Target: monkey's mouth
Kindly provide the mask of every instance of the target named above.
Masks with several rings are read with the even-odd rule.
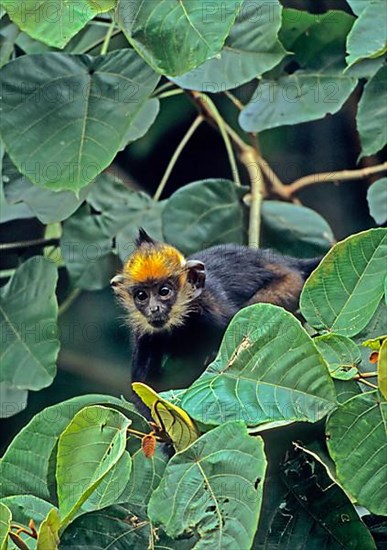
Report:
[[[158,317],[160,318],[156,318],[148,319],[149,324],[154,328],[162,328],[167,323],[167,319]]]

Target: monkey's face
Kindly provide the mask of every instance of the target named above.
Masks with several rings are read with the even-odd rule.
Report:
[[[205,284],[205,268],[202,262],[194,260],[189,260],[184,265],[183,269],[174,270],[178,273],[163,277],[152,276],[141,281],[135,278],[132,272],[124,272],[115,276],[111,281],[112,288],[129,314],[127,319],[138,334],[149,333],[157,331],[170,331],[175,328],[183,326],[189,314],[196,309],[195,301],[201,293]],[[145,265],[146,271],[151,272],[155,262],[150,265]]]
[[[162,281],[158,281],[151,284],[143,285],[139,285],[130,290],[135,307],[146,319],[149,325],[154,329],[161,329],[166,328],[169,323],[172,310],[177,298],[178,288],[177,282],[172,279]]]

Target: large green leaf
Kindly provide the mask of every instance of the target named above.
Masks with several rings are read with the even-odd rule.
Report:
[[[373,217],[376,223],[380,225],[384,224],[387,220],[387,177],[378,180],[373,183],[369,188],[367,194],[367,199],[371,216]]]
[[[239,120],[241,127],[248,132],[259,132],[267,129],[306,122],[323,118],[327,114],[333,114],[339,111],[356,86],[357,82],[355,78],[331,73],[327,70],[325,74],[317,71],[300,71],[291,75],[282,77],[277,80],[262,79],[255,93],[254,97],[241,113]]]
[[[38,529],[41,523],[42,523],[49,512],[54,506],[50,503],[45,501],[30,494],[16,494],[18,495],[9,496],[1,499],[1,503],[5,504],[10,509],[12,513],[13,520],[18,523],[27,527],[30,520],[33,520]]]
[[[107,33],[110,20],[108,15],[103,22],[104,18],[100,16],[100,20],[95,19],[91,21],[69,41],[65,47],[60,49],[64,52],[74,54],[80,54],[87,53],[91,55],[99,55],[105,38]],[[59,48],[49,46],[40,41],[32,38],[22,31],[17,37],[16,44],[21,50],[27,54],[37,54],[46,53],[52,51],[60,51]],[[107,51],[111,51],[128,46],[126,39],[122,38],[122,33],[117,33],[115,29]],[[118,47],[114,47],[117,40],[119,41]]]
[[[269,75],[261,80],[249,103],[238,118],[244,131],[255,132],[288,124],[294,124],[323,118],[327,113],[335,113],[339,110],[356,86],[358,79],[343,73],[345,66],[345,38],[353,22],[353,17],[339,11],[331,11],[320,16],[294,10],[283,10],[283,26],[280,37],[286,49],[295,52],[293,63],[297,62],[300,68],[291,74],[282,72]]]
[[[359,382],[358,384],[355,380],[341,380],[335,379],[334,382],[337,400],[340,404],[344,403],[353,397],[357,395],[362,393]]]
[[[130,449],[130,453],[132,458],[132,468],[129,482],[116,502],[120,504],[124,504],[129,507],[134,507],[146,515],[146,508],[153,491],[157,488],[162,478],[168,459],[165,449],[158,445],[154,456],[149,458],[145,456],[142,450],[139,439],[137,438],[137,446],[135,450]]]
[[[217,56],[207,61],[192,71],[172,80],[184,88],[213,92],[218,92],[237,87],[261,75],[279,63],[286,53],[277,37],[281,22],[281,15],[282,7],[278,0],[268,3],[258,3],[254,0],[244,0],[243,4],[223,48]]]
[[[62,256],[69,273],[72,284],[78,288],[89,290],[97,290],[107,286],[118,266],[112,253],[113,243],[113,237],[106,229],[105,219],[103,215],[93,215],[88,205],[83,205],[75,214],[65,221],[60,244]]]
[[[387,38],[386,9],[385,0],[370,0],[366,8],[359,13],[359,16],[348,35],[347,44],[347,64],[350,66],[362,59],[367,58],[381,56],[387,51]],[[380,21],[380,24],[375,25],[375,21]]]
[[[39,530],[36,549],[37,550],[57,549],[59,542],[59,538],[60,518],[58,512],[55,508],[52,508],[42,523]]]
[[[9,221],[29,218],[33,218],[34,214],[32,210],[25,204],[10,204],[7,202],[4,194],[3,183],[4,182],[0,181],[0,201],[1,205],[0,214],[0,224],[5,223]]]
[[[126,439],[126,433],[131,421],[119,411],[98,405],[91,405],[83,409],[76,414],[59,438],[58,447],[56,476],[58,487],[59,508],[62,519],[62,525],[67,525],[73,518],[80,507],[98,486],[104,478],[125,453]],[[129,469],[132,462],[127,460],[126,463]]]
[[[244,0],[236,0],[229,5],[220,0],[204,3],[200,0],[191,0],[184,2],[177,0],[136,0],[129,2],[125,0],[119,0],[117,11],[119,22],[123,31],[133,46],[156,71],[173,76],[182,74],[196,67],[219,53],[242,4]]]
[[[320,254],[325,254],[332,245],[334,238],[332,231],[326,220],[313,210],[303,206],[291,204],[279,201],[264,201],[262,207],[262,242],[265,247],[272,247],[284,253],[299,257],[309,257]]]
[[[9,508],[4,504],[0,502],[0,550],[7,550],[7,544],[8,534],[10,530],[11,526],[11,521],[12,517]]]
[[[38,390],[51,384],[56,372],[56,360],[60,346],[57,331],[57,317],[58,309],[55,291],[57,280],[57,269],[53,263],[41,257],[35,257],[28,260],[17,269],[13,277],[0,292],[0,306],[1,332],[3,336],[3,348],[1,358],[1,381],[10,384],[13,388],[23,390],[27,389]]]
[[[244,240],[243,229],[243,209],[238,189],[232,181],[220,179],[209,179],[189,184],[175,192],[168,201],[162,215],[163,231],[166,240],[174,245],[185,253],[189,254],[216,244],[235,243],[243,244]]]
[[[217,425],[229,420],[241,419],[249,426],[256,426],[266,423],[271,423],[299,421],[315,422],[327,414],[335,405],[335,395],[333,383],[326,366],[312,340],[295,317],[281,308],[268,304],[257,304],[241,310],[232,320],[225,334],[217,357],[198,380],[183,395],[181,406],[195,419],[206,424]]]
[[[6,382],[0,382],[0,418],[7,418],[19,413],[26,408],[27,404],[28,390],[19,390],[12,387],[12,385]]]
[[[205,434],[182,452],[176,454],[167,465],[162,481],[152,496],[148,508],[148,514],[152,521],[163,526],[168,535],[175,538],[184,534],[195,533],[199,534],[199,541],[195,546],[198,550],[205,548],[250,548],[257,526],[261,506],[263,482],[266,468],[266,461],[263,448],[263,440],[249,436],[245,427],[237,422],[229,422]]]
[[[327,364],[332,377],[339,380],[351,380],[358,372],[357,366],[361,361],[361,354],[358,346],[349,338],[337,334],[329,333],[315,338],[314,343],[324,358]]]
[[[160,109],[160,100],[153,98],[146,101],[136,115],[127,133],[124,137],[122,145],[123,149],[130,143],[144,136],[155,121]]]
[[[317,455],[298,450],[290,454],[281,468],[281,491],[280,500],[271,511],[270,520],[264,530],[260,527],[252,550],[259,550],[269,548],[273,550],[305,548],[309,550],[318,550],[325,547],[331,550],[355,549],[372,550],[376,548],[370,533],[360,518],[345,492],[332,479],[325,465],[318,459]]]
[[[0,122],[0,129],[10,157],[20,171],[39,186],[57,190],[67,189],[77,191],[88,184],[105,168],[110,164],[121,147],[133,120],[156,86],[159,78],[133,50],[122,50],[100,57],[54,53],[32,56],[23,56],[8,64],[0,72],[2,83],[2,116]],[[28,86],[20,87],[20,79],[28,82]]]
[[[49,189],[37,187],[26,177],[20,173],[7,154],[3,161],[3,170],[4,192],[5,197],[8,203],[14,205],[22,206],[18,203],[23,203],[29,207],[34,215],[44,224],[49,224],[62,221],[66,219],[76,211],[87,195],[91,186],[87,186],[81,190],[78,197],[73,191],[53,191]]]
[[[15,44],[17,39],[20,32],[18,28],[15,24],[10,21],[1,22],[0,29],[0,68],[7,63],[8,63],[11,57],[14,53]]]
[[[350,6],[355,15],[360,16],[361,14],[366,8],[369,4],[369,0],[347,0],[347,2]]]
[[[29,0],[26,2],[11,0],[0,0],[0,5],[4,7],[11,19],[24,31],[29,35],[34,38],[49,45],[61,48],[65,46],[74,35],[78,33],[95,15],[108,11],[114,8],[117,0],[79,0],[71,3],[60,0]]]
[[[89,496],[77,513],[81,513],[90,512],[102,509],[115,503],[122,500],[121,496],[129,482],[132,468],[132,459],[130,454],[125,451],[120,458],[103,478],[94,490]]]
[[[369,80],[365,86],[362,96],[359,103],[357,115],[357,127],[360,137],[362,148],[362,156],[372,155],[382,149],[387,142],[387,130],[385,122],[387,115],[387,66],[383,66],[376,74],[373,78]]]
[[[386,454],[387,450],[387,402],[379,398],[375,392],[354,397],[342,405],[329,416],[326,429],[328,450],[335,463],[337,476],[344,489],[356,499],[358,503],[364,506],[373,513],[387,516],[387,502],[385,496],[385,485],[387,474]]]
[[[0,202],[1,206],[0,211],[0,223],[4,223],[15,219],[19,219],[30,218],[34,217],[34,213],[32,211],[27,205],[23,204],[9,204],[6,200],[5,194],[4,187],[8,179],[5,169],[6,159],[4,155],[5,152],[4,145],[0,137]]]
[[[378,364],[378,387],[383,397],[387,402],[387,338],[383,343],[380,349]]]
[[[377,308],[375,313],[365,328],[358,334],[354,337],[354,341],[358,344],[362,357],[362,370],[369,372],[375,372],[375,364],[370,362],[370,349],[366,346],[362,344],[366,341],[379,338],[386,333],[386,326],[387,310],[385,300],[382,299]]]
[[[146,547],[152,536],[151,525],[146,513],[147,504],[152,493],[158,486],[167,461],[166,453],[158,448],[153,458],[146,458],[141,449],[139,439],[132,437],[128,442],[132,458],[132,469],[129,483],[116,502],[121,505],[108,507],[99,512],[89,513],[78,518],[67,528],[61,539],[61,549],[70,548],[74,550],[84,548],[88,548],[91,535],[93,542],[93,549],[106,550],[113,548],[117,550],[124,550],[128,548],[142,550]],[[154,548],[159,548],[159,544],[155,542]]]
[[[366,326],[373,316],[384,293],[384,282],[387,252],[387,229],[374,229],[354,235],[337,244],[326,256],[322,262],[309,278],[302,292],[300,302],[302,314],[311,325],[318,330],[328,330],[346,336],[352,336],[357,334]]]
[[[61,538],[60,550],[86,550],[90,549],[92,544],[93,550],[144,550],[149,547],[150,542],[153,542],[152,548],[157,549],[158,547],[154,540],[149,519],[144,515],[138,514],[136,509],[119,506],[113,506],[101,511],[84,515],[76,519],[65,531]]]
[[[132,191],[117,178],[110,174],[105,173],[98,177],[87,197],[87,205],[83,205],[76,213],[63,224],[63,232],[61,240],[61,248],[63,257],[73,283],[77,287],[90,290],[96,290],[107,286],[111,278],[119,267],[117,258],[113,257],[113,239],[116,238],[116,251],[121,259],[125,260],[134,248],[134,241],[137,236],[138,229],[141,225],[156,238],[162,239],[161,230],[161,213],[165,203],[156,203],[146,193]]]
[[[86,396],[77,397],[45,409],[34,417],[18,434],[8,448],[0,462],[0,496],[4,497],[9,495],[30,494],[57,505],[55,473],[56,448],[59,437],[76,413],[86,406],[93,404],[99,404],[112,406],[127,410],[135,428],[141,431],[147,430],[147,424],[135,411],[132,405],[114,397],[90,394]]]

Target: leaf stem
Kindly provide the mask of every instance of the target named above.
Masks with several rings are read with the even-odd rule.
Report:
[[[105,38],[97,40],[88,47],[85,49],[84,49],[82,53],[85,54],[89,53],[92,50],[104,43]],[[112,38],[113,38],[121,33],[120,29],[116,29],[113,33]]]
[[[168,165],[161,181],[154,195],[153,199],[157,202],[160,198],[171,173],[183,150],[192,136],[203,120],[203,116],[198,115],[193,122],[187,131],[185,135],[179,144],[174,153]]]
[[[101,49],[100,55],[105,55],[107,54],[111,39],[113,35],[114,29],[116,24],[114,18],[113,18],[106,33],[104,41],[102,46]]]
[[[157,95],[174,86],[174,83],[170,81],[167,82],[163,84],[153,92],[152,97],[156,97]]]
[[[159,95],[155,96],[154,97],[158,99],[163,99],[177,95],[183,94],[184,92],[183,90],[179,88],[180,89],[175,89],[164,92]]]

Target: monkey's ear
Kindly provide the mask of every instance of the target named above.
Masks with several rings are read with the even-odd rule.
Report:
[[[155,242],[141,226],[139,229],[139,231],[138,236],[135,242],[136,246],[138,247],[142,245],[144,243],[155,244]]]
[[[205,266],[203,262],[196,260],[187,260],[185,267],[187,271],[187,280],[192,286],[194,290],[193,298],[198,297],[202,292],[205,286],[205,281],[206,277]]]
[[[117,275],[113,277],[110,281],[110,284],[114,292],[115,291],[116,291],[119,286],[124,282],[125,278],[122,274],[117,274]]]

